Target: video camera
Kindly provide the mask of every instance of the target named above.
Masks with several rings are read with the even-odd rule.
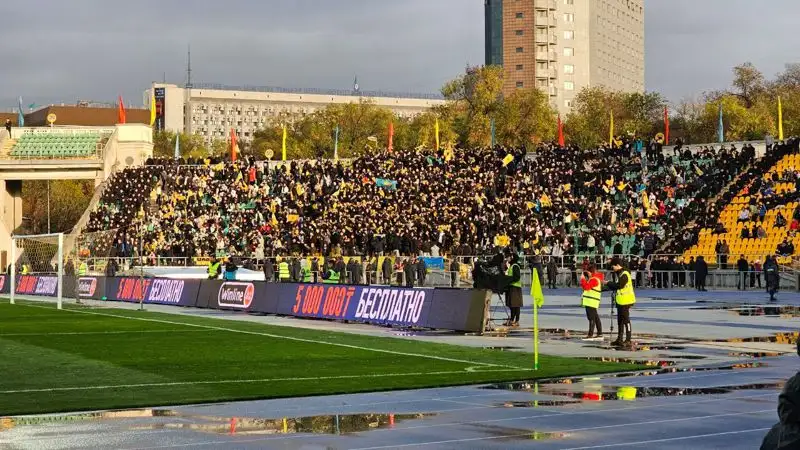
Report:
[[[504,274],[501,267],[502,259],[498,260],[488,261],[484,259],[480,259],[475,262],[472,272],[473,282],[473,287],[477,289],[487,289],[499,294],[503,294],[506,290],[510,282],[510,277]]]

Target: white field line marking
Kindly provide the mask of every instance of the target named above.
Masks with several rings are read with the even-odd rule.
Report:
[[[732,413],[694,417],[687,417],[672,419],[655,420],[640,422],[592,427],[579,428],[562,430],[556,430],[549,433],[568,433],[625,427],[644,425],[661,424],[671,422],[678,422],[692,420],[698,420],[747,415],[752,414],[761,414],[767,412],[774,412],[774,409]],[[354,450],[374,450],[392,448],[421,447],[424,446],[489,440],[515,438],[530,436],[531,433],[520,433],[516,434],[497,436],[491,436],[475,438],[458,439],[419,443],[395,445],[389,446],[380,446],[351,449]],[[597,448],[595,447],[583,447],[586,448]]]
[[[686,440],[703,438],[720,436],[738,434],[761,432],[769,430],[771,428],[759,428],[757,429],[743,430],[735,431],[712,433],[700,435],[695,435],[661,439],[642,441],[613,444],[583,447],[575,447],[563,450],[580,450],[604,448],[641,445],[655,443],[659,443],[683,440]]]
[[[680,402],[670,405],[659,404],[642,406],[638,406],[615,409],[602,409],[568,412],[556,414],[547,414],[534,416],[512,417],[481,421],[481,424],[492,422],[503,422],[519,420],[536,419],[569,415],[578,415],[615,412],[633,410],[637,410],[678,406],[686,404],[706,403],[742,399],[764,396],[768,394],[763,395],[707,399],[696,402]],[[464,425],[475,422],[450,422],[450,423],[422,425],[399,428],[383,428],[370,431],[371,436],[377,433],[391,432],[393,433],[414,430]],[[306,439],[318,437],[325,437],[325,435],[291,435],[289,436],[275,436],[267,438],[243,439],[235,441],[239,443],[251,443],[267,441],[302,438]],[[601,428],[611,428],[642,424],[659,423],[663,421],[651,421],[643,423],[622,424],[582,429],[565,430],[560,432],[571,432]],[[171,444],[158,446],[133,448],[129,450],[150,450],[181,447],[185,447],[189,444]],[[215,440],[217,441],[192,442],[190,446],[205,446],[231,443],[229,441]],[[529,436],[529,434],[478,438],[481,439],[499,439],[512,437]],[[684,418],[664,420],[664,422],[701,419],[705,417]],[[392,448],[399,447],[395,445],[384,447],[372,447],[369,449]],[[774,412],[770,410],[751,412],[753,413]],[[431,445],[436,443],[421,443],[413,445]],[[542,412],[553,412],[543,408]],[[732,415],[747,414],[751,413],[736,413]],[[464,408],[468,409],[482,409],[480,408]]]
[[[317,381],[343,379],[366,378],[443,375],[458,374],[465,374],[461,371],[449,371],[427,372],[364,374],[312,377],[291,377],[255,379],[221,380],[206,380],[175,382],[128,384],[65,387],[24,389],[0,391],[0,394],[11,394],[45,392],[78,391],[156,387],[169,386],[229,384],[252,383],[262,383],[286,381]],[[526,371],[531,369],[501,369],[485,369],[479,372],[503,372]]]
[[[513,366],[457,359],[437,356],[394,351],[390,350],[365,347],[355,345],[278,335],[267,333],[214,326],[189,323],[185,322],[158,319],[135,317],[81,310],[69,309],[61,310],[76,313],[134,320],[185,326],[221,331],[261,336],[307,343],[322,344],[359,350],[403,356],[407,356],[473,365],[477,365],[489,367],[500,367],[519,370],[531,370],[533,369]],[[49,309],[53,307],[25,304],[23,306],[36,308]]]
[[[121,331],[97,331],[75,332],[68,332],[24,333],[0,333],[0,339],[7,336],[56,336],[79,335],[103,335],[126,334],[164,333],[176,333],[199,332],[207,332],[207,330],[165,329],[163,330],[142,330],[138,331],[134,330]]]

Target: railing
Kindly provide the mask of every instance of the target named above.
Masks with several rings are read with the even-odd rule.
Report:
[[[460,271],[454,271],[443,269],[427,269],[424,281],[421,284],[416,271],[410,281],[403,270],[393,265],[387,277],[383,270],[369,271],[362,262],[361,280],[353,280],[350,270],[345,270],[341,278],[340,284],[357,284],[438,287],[471,287],[473,283],[472,274],[472,265],[466,259]],[[159,257],[151,258],[126,257],[124,258],[91,258],[86,260],[90,274],[104,274],[110,260],[116,260],[119,273],[151,267],[206,267],[210,258]],[[697,289],[697,272],[686,270],[669,271],[631,269],[630,272],[637,288],[655,289],[690,290]],[[766,278],[763,272],[750,271],[744,272],[733,270],[710,270],[705,279],[705,288],[712,290],[735,290],[741,287],[741,281],[744,280],[744,290],[761,289],[766,290]],[[554,280],[550,278],[551,273],[545,268],[540,276],[543,288],[547,288],[551,283],[560,288],[579,288],[582,273],[582,268],[557,267]],[[800,291],[800,272],[789,271],[780,273],[779,290],[784,291]],[[521,273],[521,280],[526,289],[530,286],[532,278],[532,270],[524,264]],[[312,272],[312,282],[322,282],[322,271]],[[278,264],[273,264],[273,276],[271,281],[278,282]],[[263,271],[263,263],[252,264],[253,270]],[[611,279],[612,271],[601,269],[607,280]],[[300,276],[289,280],[295,282],[300,282],[304,279]],[[308,265],[302,264],[302,270],[308,270]]]

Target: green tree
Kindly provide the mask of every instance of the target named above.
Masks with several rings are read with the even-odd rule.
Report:
[[[69,232],[75,225],[88,206],[94,191],[94,184],[92,180],[50,180],[50,233]],[[47,181],[24,181],[22,194],[23,200],[23,214],[28,220],[23,222],[22,228],[25,232],[37,234],[48,233],[47,222],[47,204],[48,194]]]
[[[733,68],[734,75],[733,86],[735,89],[734,94],[743,101],[746,108],[751,108],[754,104],[758,96],[764,92],[765,88],[765,80],[763,75],[751,62],[746,62]]]
[[[499,113],[502,107],[503,68],[499,66],[470,67],[465,74],[445,84],[442,89],[442,93],[448,102],[447,111],[443,111],[444,116],[452,119],[452,126],[459,138],[459,144],[463,146],[488,146],[491,142],[491,119]]]
[[[185,158],[201,158],[209,156],[209,151],[202,136],[196,134],[188,135],[180,132],[180,148],[179,148],[181,156]],[[155,157],[166,158],[170,158],[174,157],[176,133],[166,130],[158,130],[153,132],[153,138],[154,148],[153,153]]]
[[[522,89],[516,91],[504,99],[497,112],[495,121],[496,135],[498,142],[507,145],[518,146],[530,144],[542,141],[551,141],[555,138],[557,131],[556,113],[549,104],[549,99],[547,94],[537,89]]]

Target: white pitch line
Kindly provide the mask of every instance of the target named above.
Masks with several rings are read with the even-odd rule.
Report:
[[[229,384],[252,383],[262,383],[286,381],[316,381],[342,379],[417,376],[463,374],[467,372],[462,371],[447,371],[427,372],[364,374],[313,377],[295,377],[228,380],[206,380],[175,382],[128,384],[112,385],[79,386],[71,387],[43,388],[10,390],[0,391],[0,395],[5,394],[12,394],[46,392],[79,391],[137,388],[172,386],[197,385]],[[499,368],[501,369],[485,369],[477,372],[483,373],[490,372],[502,372],[527,371],[531,369]]]
[[[125,334],[163,333],[175,333],[198,332],[205,332],[206,330],[167,329],[166,329],[162,330],[142,330],[138,331],[134,330],[118,331],[105,331],[69,332],[36,333],[0,333],[0,339],[8,336],[12,337],[19,336],[39,336],[84,335],[102,335]]]
[[[575,447],[562,450],[582,450],[604,448],[641,445],[655,443],[659,443],[694,439],[739,434],[758,432],[762,432],[771,429],[769,428],[757,428],[759,429],[742,430],[736,431],[712,433],[700,435],[696,435],[652,440],[603,445],[580,447]]]
[[[644,425],[661,424],[671,422],[678,422],[692,420],[698,420],[754,414],[759,414],[767,412],[774,412],[774,409],[732,413],[694,417],[687,417],[681,418],[656,420],[592,427],[578,428],[562,430],[546,431],[548,433],[570,433],[603,429],[608,429]],[[353,450],[375,450],[393,448],[422,447],[432,445],[459,443],[489,440],[515,438],[530,436],[531,432],[508,435],[446,440],[418,443],[384,446],[378,446],[350,449]],[[586,448],[597,448],[595,447],[583,447]]]
[[[81,310],[69,309],[64,309],[61,311],[101,316],[166,324],[187,326],[213,330],[254,335],[300,342],[328,345],[359,350],[403,356],[407,356],[451,362],[491,367],[500,367],[519,370],[533,370],[529,368],[524,368],[506,365],[464,360],[431,355],[418,354],[358,346],[354,345],[294,337],[277,335],[273,334],[207,325],[196,324],[184,322],[158,319],[135,317]],[[52,307],[24,304],[22,306],[45,309],[52,309]]]

